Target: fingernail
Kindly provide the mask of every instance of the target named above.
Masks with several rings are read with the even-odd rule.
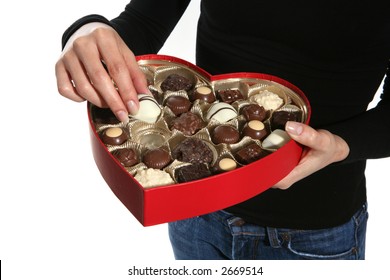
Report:
[[[301,123],[289,121],[286,124],[286,131],[291,134],[294,135],[298,136],[302,134],[303,130],[303,127]]]
[[[132,100],[131,100],[127,102],[127,108],[129,112],[131,115],[135,115],[138,111],[138,109],[139,109],[137,104]]]
[[[122,110],[119,111],[118,112],[117,110],[116,115],[118,119],[119,120],[124,123],[128,123],[129,119],[127,112],[126,112]]]

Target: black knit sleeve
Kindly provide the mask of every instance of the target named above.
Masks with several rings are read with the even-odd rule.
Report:
[[[146,0],[132,0],[126,7],[124,11],[116,18],[109,20],[100,15],[91,15],[81,18],[72,24],[64,33],[62,39],[62,48],[66,43],[74,32],[83,25],[92,22],[100,22],[105,23],[113,27],[119,34],[129,47],[136,55],[150,53],[157,53],[167,39],[188,6],[190,0],[166,0],[162,1]]]
[[[358,160],[382,158],[390,156],[390,60],[389,62],[386,75],[385,75],[383,90],[380,96],[381,99],[375,107],[360,115],[349,120],[326,127],[325,128],[344,139],[348,144],[350,148],[350,154],[344,162],[349,162]]]

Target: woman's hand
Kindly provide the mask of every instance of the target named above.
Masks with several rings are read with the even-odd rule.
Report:
[[[80,102],[86,100],[100,107],[109,107],[120,121],[127,122],[129,113],[133,114],[137,112],[139,107],[137,93],[148,93],[146,79],[139,67],[133,54],[114,29],[107,25],[102,23],[90,23],[83,26],[74,33],[68,41],[55,67],[56,73],[58,91],[62,95],[74,101]],[[107,70],[104,67],[102,61],[106,64]]]
[[[316,130],[305,124],[294,122],[287,122],[286,126],[286,130],[292,139],[304,146],[303,154],[298,164],[286,177],[276,184],[273,188],[286,189],[296,182],[329,165],[329,164],[343,160],[349,155],[349,146],[343,139],[338,136],[333,134],[326,130]]]

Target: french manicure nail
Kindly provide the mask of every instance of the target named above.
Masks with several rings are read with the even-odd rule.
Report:
[[[129,112],[131,115],[135,115],[138,111],[139,108],[138,107],[136,103],[132,100],[131,100],[127,102],[127,108]]]
[[[293,135],[294,135],[298,136],[302,134],[303,130],[303,127],[301,123],[289,121],[286,124],[286,131]]]
[[[128,123],[129,119],[127,112],[126,112],[122,110],[119,111],[118,112],[117,110],[116,115],[118,119],[119,120],[124,123]]]

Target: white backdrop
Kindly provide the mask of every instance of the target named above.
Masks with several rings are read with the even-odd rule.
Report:
[[[134,265],[174,266],[183,263],[174,261],[168,238],[166,224],[144,228],[138,222],[117,199],[105,183],[94,162],[90,146],[85,102],[79,105],[62,97],[57,93],[54,71],[54,65],[60,54],[62,32],[76,19],[89,13],[98,13],[110,18],[115,16],[128,4],[126,0],[109,1],[47,1],[37,0],[0,3],[1,53],[1,110],[2,129],[0,140],[1,147],[0,224],[0,257],[4,279],[131,279],[125,271]],[[367,172],[370,216],[367,237],[366,261],[357,263],[315,262],[282,262],[287,269],[279,270],[279,262],[260,262],[267,273],[264,277],[290,276],[295,273],[304,279],[318,278],[323,279],[342,273],[360,280],[365,278],[375,271],[386,271],[387,256],[390,246],[387,241],[389,205],[387,201],[389,185],[388,174],[390,159],[369,161]],[[160,53],[172,55],[194,62],[195,29],[200,0],[192,1],[184,17]],[[214,266],[216,262],[185,262],[195,267]]]

